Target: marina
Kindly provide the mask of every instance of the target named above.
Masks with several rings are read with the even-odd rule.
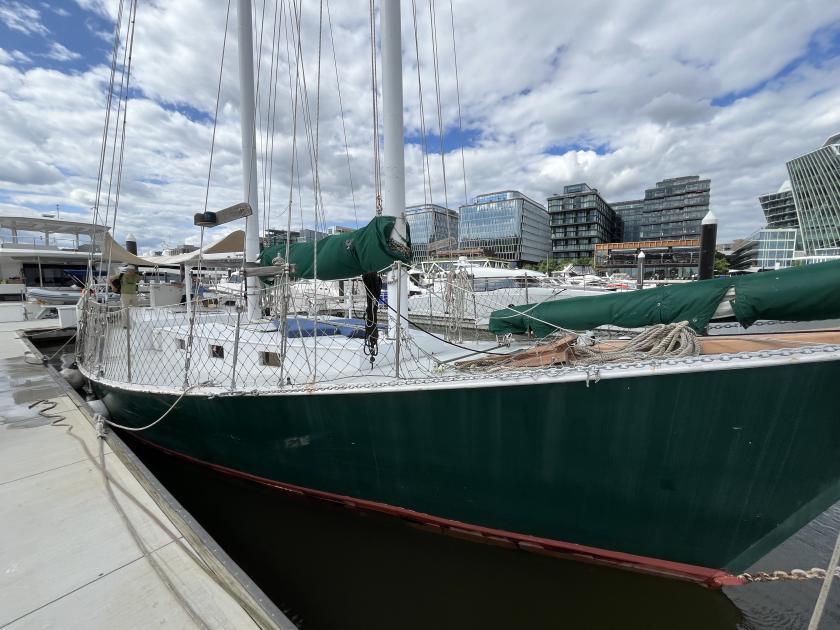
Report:
[[[36,99],[39,71],[53,90],[87,77],[81,92],[42,109],[63,108],[61,129],[44,130],[51,147],[0,161],[0,628],[74,627],[320,628],[541,627],[829,628],[840,625],[840,402],[840,126],[823,70],[840,60],[840,17],[821,7],[807,28],[786,19],[791,41],[776,37],[787,64],[747,82],[690,47],[650,42],[656,16],[589,20],[595,37],[584,45],[555,8],[538,3],[481,8],[446,3],[373,0],[368,4],[186,0],[175,5],[129,0],[67,8],[0,0],[0,30],[15,47],[39,38],[51,46],[39,51],[0,48],[0,99],[16,112],[0,129],[11,147],[42,126],[20,103]],[[743,110],[798,83],[807,84],[803,123],[743,145],[743,163],[721,169],[733,151],[706,145],[706,132],[723,146],[740,115],[740,132],[753,134],[760,116]],[[592,109],[582,105],[634,73],[653,95],[639,102],[617,98]],[[493,29],[508,24],[536,35],[509,60],[497,57],[505,42]],[[762,35],[730,53],[756,59],[774,20],[753,14],[749,28]],[[664,25],[698,48],[708,45],[685,21],[666,19]],[[80,25],[78,54],[57,41],[63,19]],[[65,138],[83,128],[86,139],[68,160]],[[568,93],[575,67],[593,78]],[[558,30],[541,42],[539,16]],[[788,178],[773,194],[764,194],[785,168]],[[748,238],[723,241],[760,224]],[[59,190],[70,202],[44,201]]]
[[[419,628],[442,623],[451,626],[520,624],[537,627],[551,626],[558,615],[581,624],[700,628],[730,628],[805,627],[813,607],[820,581],[766,583],[711,591],[688,584],[512,550],[503,546],[480,544],[456,535],[445,536],[393,519],[276,491],[221,474],[167,455],[126,435],[127,444],[188,515],[199,522],[271,600],[306,627],[393,627],[396,619],[403,628]],[[44,396],[61,403],[47,414],[60,413],[93,450],[98,441],[88,418],[40,362],[30,365],[22,360],[27,348],[14,330],[28,329],[26,334],[55,338],[43,353],[52,356],[68,334],[54,335],[55,320],[5,326],[2,341],[3,381],[9,387],[4,408],[21,410],[4,414],[4,462],[30,483],[64,461],[60,453],[68,451],[68,465],[97,471],[77,442],[65,436],[65,430],[27,407]],[[151,585],[129,603],[116,596],[124,581],[103,592],[102,578],[44,607],[36,617],[26,617],[7,627],[29,627],[33,619],[56,619],[55,615],[110,627],[145,627],[151,619],[189,623],[189,618],[153,573],[132,580]],[[750,571],[825,565],[840,523],[840,510],[836,505],[749,569]],[[79,562],[90,563],[89,545],[95,545],[97,559],[103,552],[100,526],[93,530],[96,542],[79,539],[81,530],[65,526],[33,531],[42,543],[53,536],[60,547],[77,538]],[[166,566],[179,569],[178,587],[196,605],[216,589],[211,579],[197,580],[189,556]],[[202,615],[208,627],[247,627],[231,603],[221,609],[228,617]],[[152,511],[154,504],[126,471],[109,462],[109,471]],[[162,545],[169,538],[141,511],[142,531]],[[23,552],[16,564],[32,555],[30,543],[3,549],[3,564]],[[101,507],[90,516],[103,521],[102,511],[113,512],[97,472],[92,489],[99,488]],[[825,625],[840,623],[840,606],[835,592],[825,609]],[[68,572],[73,566],[73,556],[64,553],[52,567],[51,574]],[[7,578],[22,586],[43,579],[43,572],[21,577],[22,568]],[[26,447],[6,439],[7,431],[30,432]],[[136,625],[115,624],[129,605],[134,606]],[[84,598],[89,597],[112,597],[113,604],[104,610]],[[592,610],[605,595],[615,604],[595,615]],[[133,547],[127,532],[112,545]],[[40,502],[25,509],[30,516],[46,507]],[[71,513],[60,504],[50,508],[66,516]],[[47,465],[32,461],[32,452],[38,452]],[[172,530],[174,526],[155,510],[154,514]],[[423,607],[416,607],[417,592],[423,592]],[[125,567],[108,578],[116,582]],[[152,601],[156,617],[147,617]],[[112,432],[106,440],[109,445],[116,437]],[[25,470],[20,461],[35,464]],[[239,622],[226,626],[225,618]],[[262,540],[274,540],[268,548]]]

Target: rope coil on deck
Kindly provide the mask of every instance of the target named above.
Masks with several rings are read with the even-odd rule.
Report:
[[[573,348],[576,359],[572,362],[577,365],[593,365],[619,361],[664,358],[680,358],[699,354],[699,348],[696,340],[697,335],[686,320],[673,324],[658,324],[649,328],[637,336],[620,349],[614,350],[599,350],[597,346],[577,345]]]
[[[646,329],[620,347],[598,345],[589,336],[570,331],[542,338],[532,348],[512,353],[503,353],[500,357],[492,356],[474,360],[455,362],[454,367],[462,369],[478,369],[484,372],[496,372],[522,368],[545,368],[562,364],[586,369],[587,386],[592,375],[597,383],[599,368],[616,363],[629,363],[648,360],[677,360],[698,355],[700,351],[696,333],[686,321],[669,324],[658,324]]]

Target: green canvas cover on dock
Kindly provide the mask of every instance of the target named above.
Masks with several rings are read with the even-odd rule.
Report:
[[[734,287],[735,297],[731,304],[737,319],[745,328],[760,319],[808,321],[840,317],[840,261],[823,263],[735,277],[721,278],[630,292],[565,299],[533,305],[529,304],[493,311],[489,324],[490,331],[498,335],[532,333],[541,338],[559,329],[586,330],[605,325],[633,328],[663,323],[686,321],[698,332],[705,328],[728,290]]]
[[[379,271],[389,266],[395,261],[410,263],[410,255],[398,250],[392,249],[390,238],[396,218],[389,216],[377,216],[364,227],[350,232],[329,236],[317,241],[317,279],[322,280],[335,280],[357,277],[365,273]],[[268,247],[261,253],[259,261],[262,266],[269,266],[278,255],[296,266],[295,278],[308,279],[315,279],[315,242],[292,243],[287,257],[285,243]],[[406,224],[408,242],[410,246],[410,235]],[[265,282],[270,283],[271,279],[263,278]]]

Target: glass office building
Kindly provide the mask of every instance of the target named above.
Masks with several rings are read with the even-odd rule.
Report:
[[[710,190],[710,179],[702,179],[698,176],[687,176],[678,178],[666,179],[656,183],[655,187],[645,191],[645,202],[639,236],[640,240],[666,240],[699,238],[701,220],[709,212]]]
[[[640,233],[642,221],[644,214],[645,200],[634,200],[615,202],[609,203],[621,221],[622,226],[621,235],[619,240],[623,242],[634,242],[640,240]]]
[[[535,264],[547,259],[550,251],[549,216],[544,206],[536,202],[517,191],[504,191],[476,196],[472,203],[460,207],[458,231],[458,249],[481,249],[489,252],[496,258],[513,262],[520,266],[527,263]]]
[[[730,268],[737,270],[769,270],[790,267],[797,256],[799,248],[799,230],[792,228],[765,228],[756,231],[737,245],[730,256]]]
[[[593,258],[596,244],[613,242],[621,239],[621,223],[614,210],[601,196],[597,190],[584,183],[564,186],[563,194],[554,195],[548,198],[548,209],[550,217],[552,257],[556,260]]]
[[[761,269],[770,269],[783,268],[791,266],[797,249],[798,235],[799,231],[794,228],[759,229],[758,238],[758,247],[757,266]]]
[[[405,212],[406,219],[409,225],[412,245],[412,258],[414,262],[423,262],[443,253],[457,248],[459,217],[457,212],[435,204],[425,204],[407,208]]]
[[[787,162],[787,166],[803,244],[806,255],[813,255],[820,251],[840,246],[840,132],[831,137],[818,149]]]
[[[766,227],[770,229],[789,228],[798,229],[799,224],[793,195],[789,181],[785,182],[778,192],[760,196],[759,200],[767,222]]]

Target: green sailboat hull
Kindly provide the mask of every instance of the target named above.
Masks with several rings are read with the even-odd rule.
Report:
[[[604,378],[595,384],[581,380],[449,388],[384,389],[380,391],[208,397],[186,394],[165,420],[141,434],[143,438],[169,451],[256,479],[426,515],[500,532],[739,573],[840,498],[840,419],[835,388],[840,380],[840,360],[830,360],[734,369],[697,369],[676,373]],[[165,412],[177,397],[94,383],[115,421],[140,427]]]

